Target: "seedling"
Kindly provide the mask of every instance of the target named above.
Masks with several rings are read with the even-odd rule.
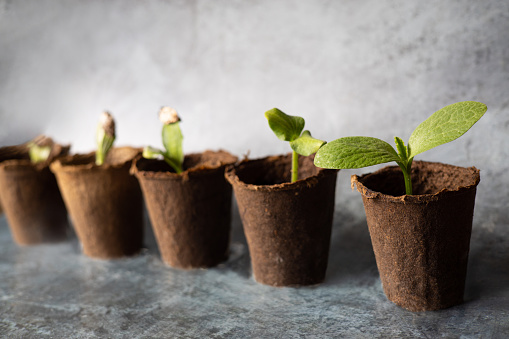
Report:
[[[290,142],[290,145],[293,151],[292,156],[291,183],[298,180],[298,155],[308,156],[317,152],[320,147],[325,144],[325,141],[313,138],[308,130],[302,132],[306,121],[301,117],[288,115],[276,108],[274,108],[264,113],[267,119],[270,127],[277,137],[281,140]]]
[[[179,124],[180,118],[175,109],[168,107],[162,107],[159,113],[159,120],[163,123],[162,136],[163,145],[166,151],[163,151],[159,149],[148,146],[143,150],[143,158],[152,159],[161,157],[174,169],[176,173],[181,173],[184,157],[182,145],[183,138]]]
[[[99,124],[98,125],[96,138],[97,140],[96,165],[102,165],[106,157],[114,142],[115,138],[115,123],[113,118],[111,114],[105,111],[101,115]]]
[[[403,171],[406,194],[412,195],[411,170],[413,158],[417,155],[438,146],[455,140],[465,133],[483,116],[487,109],[485,104],[472,101],[466,101],[449,105],[439,110],[433,114],[416,128],[411,135],[407,147],[399,137],[395,137],[396,150],[389,144],[379,139],[370,137],[346,137],[335,140],[322,147],[315,156],[314,162],[317,167],[339,169],[345,169],[360,168],[395,161]]]
[[[51,153],[52,147],[54,143],[51,138],[40,135],[32,140],[27,144],[29,157],[32,163],[35,164],[46,161]]]

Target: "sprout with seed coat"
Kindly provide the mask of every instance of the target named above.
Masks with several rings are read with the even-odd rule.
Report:
[[[115,138],[115,124],[114,120],[112,116],[109,112],[105,111],[101,115],[97,130],[97,138],[96,165],[102,165],[106,157],[114,142]]]
[[[182,143],[183,138],[179,124],[181,120],[176,110],[166,106],[161,108],[159,115],[159,120],[163,123],[162,136],[163,145],[166,151],[163,151],[159,149],[148,146],[143,149],[143,157],[147,159],[154,159],[162,156],[166,163],[167,163],[173,168],[176,173],[181,173],[183,169],[182,167],[184,158]]]

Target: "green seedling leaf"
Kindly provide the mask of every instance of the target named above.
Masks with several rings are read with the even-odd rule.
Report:
[[[485,104],[472,101],[465,101],[446,106],[433,114],[414,130],[406,147],[402,139],[395,137],[396,146],[398,153],[388,144],[381,140],[369,137],[348,137],[335,140],[323,146],[317,151],[314,162],[317,167],[340,169],[359,168],[394,161],[399,165],[403,172],[405,183],[406,195],[412,195],[411,168],[414,156],[435,147],[457,139],[467,131],[483,116],[487,109]]]
[[[159,120],[163,123],[162,134],[162,140],[165,151],[160,150],[149,146],[145,147],[142,156],[148,159],[153,159],[161,157],[174,169],[176,173],[181,173],[184,157],[182,144],[183,138],[179,123],[180,119],[175,109],[168,107],[162,107],[159,113]]]
[[[325,142],[321,140],[312,137],[309,131],[301,132],[304,129],[305,121],[302,117],[288,115],[276,108],[274,108],[264,113],[269,125],[269,126],[279,139],[285,141],[289,141],[293,151],[292,158],[291,181],[292,182],[298,181],[298,155],[308,156],[316,152]]]
[[[408,157],[407,148],[404,144],[404,142],[401,138],[397,137],[395,137],[395,142],[399,156],[402,160],[408,160]]]
[[[39,146],[32,142],[28,144],[29,150],[29,156],[32,163],[35,164],[46,161],[48,158],[51,152],[51,146]]]
[[[317,152],[320,147],[326,143],[326,142],[312,137],[310,132],[306,130],[302,134],[301,136],[294,140],[290,142],[291,149],[297,153],[304,156],[308,156]]]
[[[418,126],[413,132],[409,140],[408,147],[410,152],[409,158],[438,146],[452,141],[458,138],[468,131],[484,114],[487,110],[487,106],[483,103],[471,101],[465,101],[446,106],[436,112]]]
[[[167,153],[159,149],[151,147],[152,146],[146,146],[143,151],[142,156],[147,159],[157,159],[162,157],[164,161],[174,169],[176,173],[181,173],[182,171],[181,165],[177,163],[172,159],[168,157]]]
[[[305,120],[301,117],[288,115],[276,108],[274,108],[264,113],[266,118],[267,118],[269,125],[272,130],[279,139],[285,141],[293,141],[300,136],[305,124]]]
[[[384,141],[376,138],[368,137],[346,137],[335,140],[326,144],[319,149],[315,156],[314,163],[317,167],[325,168],[342,169],[360,168],[374,165],[393,161],[397,162],[401,160],[393,147]]]
[[[161,149],[154,148],[150,146],[146,146],[143,150],[142,156],[147,159],[156,159],[161,157],[162,155],[164,158],[164,151],[160,150]]]
[[[183,136],[180,129],[179,122],[175,122],[163,126],[162,132],[162,136],[163,144],[166,150],[165,158],[166,158],[170,161],[169,163],[174,169],[178,173],[182,172],[182,165],[184,158],[183,148],[182,146]]]

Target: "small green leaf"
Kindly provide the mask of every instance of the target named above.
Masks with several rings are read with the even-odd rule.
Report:
[[[317,167],[326,168],[341,169],[360,168],[374,165],[393,161],[398,162],[400,159],[393,147],[384,141],[376,138],[368,137],[361,137],[346,137],[335,140],[326,144],[319,149],[314,159],[314,163]]]
[[[172,165],[170,164],[179,174],[182,170],[182,165],[184,158],[183,148],[182,146],[183,136],[178,122],[168,124],[164,125],[163,124],[162,135],[163,144],[166,150],[166,157],[171,160]],[[175,166],[178,168],[173,167]]]
[[[308,156],[317,152],[320,147],[326,143],[326,142],[312,137],[309,131],[305,130],[301,136],[291,142],[290,143],[291,148],[297,153],[304,156]]]
[[[396,143],[398,153],[400,158],[406,162],[408,158],[407,148],[406,147],[403,140],[401,138],[397,137],[395,137],[395,145]]]
[[[160,156],[164,156],[164,152],[161,150],[156,148],[150,147],[152,146],[148,146],[143,149],[143,151],[142,156],[147,159],[156,159],[160,157]]]
[[[413,132],[409,140],[408,146],[409,150],[409,158],[438,146],[452,141],[460,137],[466,132],[483,116],[488,107],[483,103],[471,101],[465,101],[446,106],[436,112],[418,126]]]
[[[39,146],[33,142],[28,145],[29,149],[29,157],[32,163],[37,164],[35,163],[43,162],[47,160],[51,152],[51,146]]]
[[[285,141],[292,141],[296,139],[300,136],[305,124],[305,120],[301,117],[288,115],[276,108],[274,108],[264,113],[266,118],[267,118],[269,125],[272,130],[279,139]]]
[[[182,168],[181,164],[175,162],[175,160],[168,157],[167,153],[159,149],[151,147],[152,146],[146,146],[143,151],[142,156],[147,159],[157,159],[161,157],[162,157],[164,161],[174,169],[176,173],[180,173],[182,172]]]

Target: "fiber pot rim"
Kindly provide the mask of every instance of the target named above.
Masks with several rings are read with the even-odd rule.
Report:
[[[207,150],[202,152],[198,152],[186,154],[185,157],[188,158],[194,156],[200,156],[207,155],[215,157],[218,156],[222,156],[218,159],[206,159],[203,161],[199,160],[197,164],[186,169],[180,173],[164,171],[140,170],[137,165],[141,161],[152,161],[155,163],[165,163],[164,160],[154,159],[146,159],[139,155],[134,159],[129,172],[139,178],[142,178],[146,180],[184,180],[188,179],[190,175],[197,175],[215,171],[237,162],[239,158],[226,151],[221,149],[217,151]]]
[[[247,184],[238,177],[237,172],[239,170],[246,166],[251,166],[257,163],[267,161],[274,161],[279,159],[288,155],[289,154],[283,154],[281,155],[276,155],[253,159],[246,158],[237,164],[228,166],[225,172],[225,176],[229,183],[234,186],[240,187],[247,190],[256,191],[278,191],[293,190],[302,187],[311,187],[316,186],[321,178],[338,172],[340,170],[332,169],[326,169],[317,167],[318,173],[296,181],[294,182],[286,182],[278,184],[266,185]]]
[[[63,145],[55,143],[49,156],[47,160],[35,164],[30,161],[28,153],[28,148],[25,144],[12,146],[6,146],[0,148],[0,153],[9,149],[11,149],[13,154],[15,153],[19,154],[23,158],[16,158],[8,159],[1,161],[0,159],[0,169],[6,171],[17,171],[24,170],[41,172],[50,166],[50,164],[60,158],[67,156],[71,146],[69,145]]]
[[[95,170],[97,171],[111,169],[119,169],[123,167],[127,164],[133,161],[136,156],[141,153],[142,149],[129,146],[125,146],[121,147],[115,147],[110,150],[103,165],[95,165],[95,151],[83,154],[81,153],[65,156],[57,159],[50,164],[50,168],[52,172],[78,172]],[[126,152],[126,155],[121,159],[114,159],[114,162],[108,162],[109,156],[113,153],[118,153],[120,152]],[[79,160],[84,160],[79,163],[75,163]],[[133,153],[128,155],[127,152]]]
[[[480,180],[480,170],[475,167],[464,167],[441,163],[439,162],[415,161],[414,164],[439,164],[451,168],[461,168],[470,171],[470,173],[474,178],[471,184],[463,186],[458,186],[454,189],[444,188],[433,194],[407,195],[395,196],[379,192],[366,187],[362,182],[362,180],[369,176],[375,175],[379,175],[384,172],[395,168],[399,169],[399,166],[387,166],[374,172],[365,174],[361,176],[353,175],[351,177],[351,184],[352,190],[355,188],[365,197],[369,199],[379,199],[395,203],[399,203],[403,204],[407,203],[420,204],[426,204],[432,201],[436,201],[443,197],[464,194],[479,184]]]

